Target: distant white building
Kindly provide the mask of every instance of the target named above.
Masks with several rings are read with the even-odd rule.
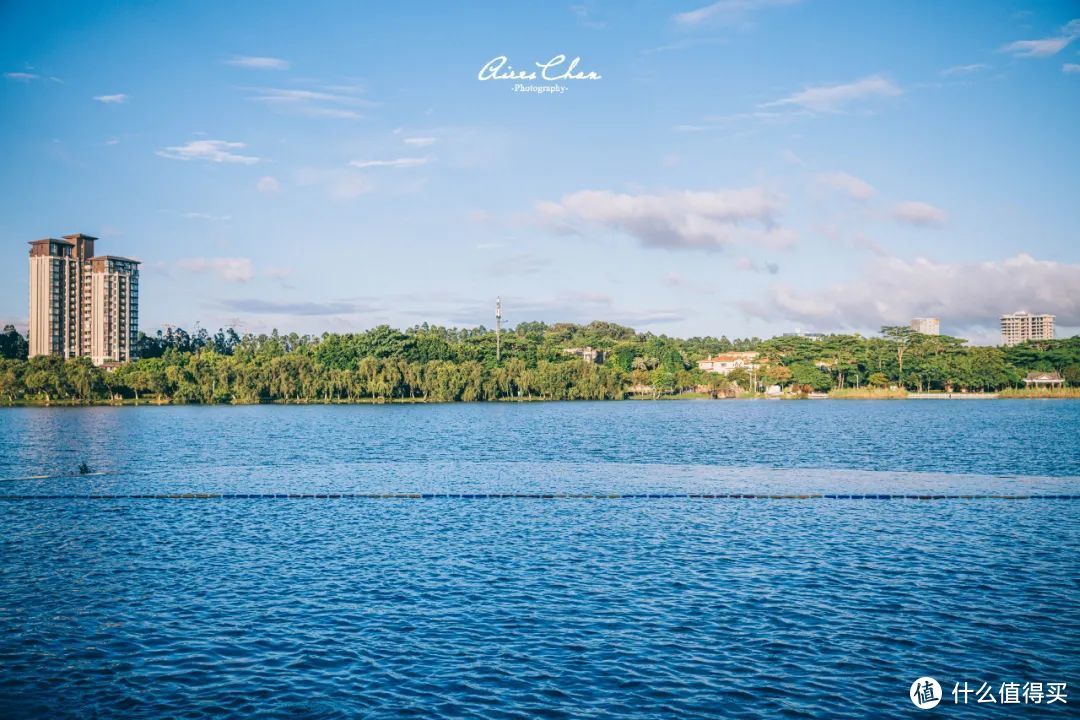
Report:
[[[698,362],[698,367],[703,371],[725,375],[736,369],[745,369],[749,371],[757,367],[754,361],[759,354],[756,352],[729,352],[712,356]]]
[[[803,338],[815,341],[820,341],[825,337],[825,333],[811,333],[803,332],[799,329],[794,332],[784,333],[780,337],[790,338],[795,337]]]
[[[911,320],[910,326],[912,330],[921,334],[928,335],[940,335],[940,320],[935,317],[918,317]]]
[[[1054,327],[1055,316],[1050,314],[1033,314],[1026,312],[1016,312],[1001,316],[1001,325],[1002,341],[1004,345],[1011,346],[1030,340],[1054,339],[1055,334]]]

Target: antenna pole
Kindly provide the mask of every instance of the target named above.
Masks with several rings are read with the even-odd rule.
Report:
[[[501,324],[502,320],[501,297],[497,297],[495,309],[496,327],[496,342],[497,346],[496,357],[496,365],[500,364],[501,360]]]

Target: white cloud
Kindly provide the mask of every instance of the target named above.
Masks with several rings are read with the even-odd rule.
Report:
[[[246,143],[217,140],[194,140],[182,146],[172,146],[156,151],[157,155],[171,159],[186,160],[199,160],[217,163],[253,164],[260,162],[261,158],[236,154],[230,151],[246,148]]]
[[[433,137],[410,137],[403,140],[405,144],[415,147],[427,147],[436,143],[437,139]]]
[[[1020,57],[1041,57],[1053,55],[1063,49],[1071,42],[1072,38],[1059,37],[1036,40],[1015,41],[1003,47],[1003,51],[1008,52]]]
[[[1022,310],[1056,314],[1059,326],[1080,326],[1080,265],[1038,260],[1025,253],[1004,260],[973,263],[938,263],[921,258],[910,261],[894,258],[872,260],[858,280],[818,290],[800,291],[784,285],[773,285],[765,303],[743,302],[743,307],[749,314],[769,320],[797,321],[825,331],[846,328],[873,330],[882,325],[908,323],[912,317],[934,316],[953,327],[995,326],[1002,314]]]
[[[841,84],[812,86],[790,96],[764,104],[760,107],[772,107],[795,106],[813,112],[841,112],[846,105],[868,98],[896,96],[902,94],[902,90],[888,79],[876,74],[853,82]]]
[[[357,119],[365,117],[360,109],[375,106],[379,104],[359,96],[365,89],[358,85],[332,85],[303,88],[249,88],[252,99],[284,112],[309,116],[342,119]]]
[[[1062,72],[1069,74],[1080,74],[1080,64],[1070,63],[1065,63],[1062,67]]]
[[[250,259],[237,257],[233,258],[225,257],[196,257],[182,259],[177,262],[177,267],[188,272],[199,273],[211,273],[228,282],[248,282],[254,275],[253,266]]]
[[[6,79],[18,82],[28,83],[35,80],[40,79],[39,75],[33,73],[23,72],[7,72],[3,74]]]
[[[430,163],[433,159],[424,157],[406,157],[387,160],[372,160],[362,161],[354,160],[349,163],[351,166],[362,169],[367,168],[388,167],[393,168],[409,168],[422,166]]]
[[[989,68],[988,64],[976,63],[974,64],[960,65],[951,67],[941,71],[941,75],[946,76],[960,76],[969,75]]]
[[[844,172],[820,173],[816,178],[816,182],[821,185],[844,192],[852,199],[861,201],[870,199],[876,194],[876,190],[865,180]]]
[[[1061,28],[1060,32],[1057,36],[1033,40],[1022,40],[1009,43],[1000,49],[1018,57],[1045,57],[1055,55],[1069,45],[1075,39],[1080,36],[1080,19],[1074,19]]]
[[[763,8],[797,4],[801,0],[720,0],[693,10],[676,14],[673,18],[676,23],[685,26],[695,26],[710,22],[731,24],[744,22],[753,12]]]
[[[538,203],[537,209],[543,219],[560,231],[580,233],[574,225],[581,223],[601,226],[634,237],[645,247],[690,250],[719,250],[734,243],[747,242],[774,248],[788,247],[796,242],[792,230],[776,227],[782,200],[759,186],[741,189],[697,192],[690,191],[672,192],[661,195],[630,195],[607,191],[585,190],[564,196],[560,201]],[[758,227],[746,227],[755,222]]]
[[[256,186],[258,191],[262,193],[272,194],[280,191],[280,185],[277,179],[271,176],[264,176],[259,179]]]
[[[120,142],[120,140],[116,138],[110,138],[105,141],[105,144],[109,146],[118,145]]]
[[[116,94],[95,96],[91,99],[106,104],[125,104],[128,100],[128,95],[121,93]]]
[[[897,204],[893,210],[893,216],[897,221],[913,225],[927,226],[944,224],[947,214],[939,208],[928,203],[916,201],[908,201]]]
[[[230,65],[252,69],[286,70],[291,67],[291,63],[283,59],[271,57],[247,56],[235,56],[225,62]]]

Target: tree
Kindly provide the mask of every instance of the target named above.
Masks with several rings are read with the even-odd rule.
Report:
[[[726,377],[731,382],[742,388],[752,390],[753,392],[754,388],[750,387],[751,383],[751,377],[749,372],[743,368],[735,368],[728,373]]]
[[[881,328],[881,333],[894,347],[897,359],[898,371],[897,378],[904,379],[904,358],[909,349],[921,339],[925,337],[908,326],[885,326]]]
[[[1075,387],[1080,385],[1080,364],[1072,364],[1064,368],[1061,373],[1063,378],[1068,385]]]
[[[790,366],[791,379],[792,383],[800,385],[808,386],[815,391],[824,391],[829,390],[832,384],[832,380],[829,374],[813,364],[807,363],[795,363]]]
[[[791,380],[792,376],[792,371],[787,367],[778,363],[769,363],[761,367],[759,375],[761,381],[767,385],[774,385],[783,386]]]
[[[14,326],[9,324],[4,326],[3,330],[0,334],[0,359],[25,360],[28,355],[28,341],[16,330]]]
[[[716,395],[738,386],[751,389],[752,375],[742,368],[726,376],[698,371],[696,362],[723,347],[724,342],[707,336],[682,340],[605,323],[544,325],[529,323],[505,334],[503,364],[495,367],[493,332],[484,328],[449,328],[422,324],[403,333],[384,325],[363,333],[310,336],[294,334],[244,335],[222,330],[213,335],[198,328],[191,334],[178,327],[143,339],[147,354],[106,374],[83,358],[37,357],[29,360],[0,358],[0,402],[94,402],[154,396],[157,402],[197,403],[320,402],[415,399],[435,401],[477,401],[538,397],[555,400],[622,398],[632,387],[647,388],[655,397],[703,385]],[[1029,370],[1059,371],[1070,385],[1080,384],[1080,337],[1032,342],[1012,347],[967,347],[962,340],[945,336],[916,336],[906,328],[885,328],[885,337],[863,338],[856,335],[833,335],[816,342],[805,338],[737,339],[731,347],[755,347],[760,354],[758,374],[763,382],[816,390],[850,385],[850,377],[866,377],[874,387],[889,385],[891,377],[911,388],[992,390],[1018,386]],[[588,344],[609,349],[605,365],[587,363],[563,350]],[[8,349],[22,337],[7,327],[0,337]]]

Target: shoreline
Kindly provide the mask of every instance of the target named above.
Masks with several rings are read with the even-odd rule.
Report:
[[[410,398],[339,400],[266,401],[252,402],[233,401],[210,403],[123,399],[119,400],[69,401],[54,402],[32,401],[0,402],[0,408],[81,408],[104,407],[231,407],[269,405],[280,406],[373,405],[429,405],[609,402],[667,402],[738,401],[865,400],[947,400],[952,401],[977,400],[1080,400],[1080,393],[1073,392],[1057,393],[1045,392],[1025,394],[1021,392],[983,393],[911,393],[901,394],[897,392],[869,393],[843,391],[843,393],[814,396],[801,395],[769,396],[761,394],[722,398],[712,398],[700,395],[658,397],[633,395],[620,399],[584,399],[504,398],[493,400],[465,401],[445,401]]]

